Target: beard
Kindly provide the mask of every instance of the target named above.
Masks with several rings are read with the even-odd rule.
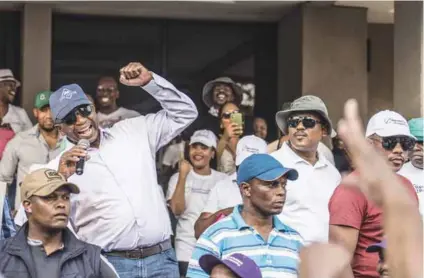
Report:
[[[45,126],[47,125],[43,125],[39,124],[39,128],[43,130],[43,131],[50,132],[54,131],[56,128],[53,124],[52,126],[49,125]]]

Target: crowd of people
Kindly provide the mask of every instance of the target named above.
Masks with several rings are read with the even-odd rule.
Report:
[[[242,107],[242,88],[229,77],[220,77],[205,84],[202,93],[203,102],[209,109],[206,115],[200,115],[193,101],[167,80],[145,68],[141,63],[133,62],[119,70],[119,83],[124,86],[139,87],[158,101],[162,108],[158,113],[146,115],[118,106],[119,85],[113,76],[99,78],[96,94],[92,97],[76,84],[65,85],[54,91],[42,91],[35,95],[33,115],[37,123],[33,126],[24,109],[12,105],[20,84],[9,69],[0,69],[0,183],[2,187],[0,259],[0,273],[5,277],[119,277],[123,278],[152,277],[230,277],[253,278],[266,277],[414,278],[423,276],[423,229],[424,199],[423,140],[424,118],[406,119],[396,111],[384,110],[372,116],[363,132],[356,102],[348,101],[338,129],[333,122],[324,101],[313,95],[306,95],[285,104],[275,117],[280,134],[279,138],[269,138],[267,121],[249,114]]]

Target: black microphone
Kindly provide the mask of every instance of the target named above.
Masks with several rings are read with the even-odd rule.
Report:
[[[78,175],[82,175],[84,170],[85,159],[87,159],[84,157],[80,157],[78,162],[76,164],[76,174]],[[80,139],[77,145],[83,147],[86,151],[90,145],[90,144],[89,140],[85,139]]]

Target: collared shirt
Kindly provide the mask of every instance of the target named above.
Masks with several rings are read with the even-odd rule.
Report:
[[[90,159],[85,162],[83,175],[72,175],[68,180],[80,186],[81,193],[71,197],[72,207],[71,218],[76,233],[81,240],[100,246],[104,251],[119,250],[132,250],[136,248],[154,245],[169,238],[172,232],[165,202],[157,182],[155,158],[156,152],[184,130],[197,116],[197,110],[195,105],[189,97],[179,91],[170,83],[158,75],[153,74],[153,80],[143,88],[159,102],[164,109],[155,114],[150,114],[120,121],[111,128],[101,132],[101,139],[99,149],[88,149]],[[46,166],[52,169],[58,169],[60,155]],[[68,142],[67,149],[71,148],[72,144]]]
[[[2,123],[7,123],[11,125],[12,130],[16,133],[30,129],[33,125],[26,112],[23,108],[19,107],[9,104],[8,109],[8,111],[2,120]]]
[[[297,169],[299,175],[298,179],[294,181],[287,181],[287,188],[286,199],[282,213],[279,216],[282,221],[300,233],[306,244],[316,241],[319,242],[328,242],[329,226],[329,218],[328,203],[335,189],[339,184],[341,180],[341,176],[337,170],[323,155],[319,154],[319,158],[314,166],[300,157],[288,146],[286,141],[282,147],[271,155],[286,167]]]
[[[45,164],[58,156],[65,148],[63,137],[60,136],[55,147],[52,150],[40,133],[38,124],[28,130],[19,133],[10,141],[8,143],[3,153],[3,156],[0,162],[0,181],[11,183],[13,180],[17,170],[17,185],[21,183],[32,164]],[[20,203],[20,193],[19,186],[17,186],[15,205]]]
[[[204,213],[214,213],[222,209],[233,207],[237,205],[242,203],[241,193],[236,181],[237,175],[236,171],[233,174],[218,182],[215,187],[213,187],[209,194],[208,199],[205,206],[203,210]]]
[[[206,254],[211,254],[219,258],[224,259],[235,253],[240,253],[252,259],[257,264],[261,271],[263,278],[273,277],[280,278],[297,277],[298,272],[297,268],[299,261],[299,251],[303,246],[301,238],[299,234],[288,226],[284,224],[274,215],[273,222],[274,227],[266,242],[262,237],[254,228],[247,225],[241,215],[242,204],[234,208],[233,213],[209,227],[201,236],[197,242],[196,246],[189,264],[188,272],[186,276],[191,278],[204,277],[210,277],[199,267],[199,261],[200,257]]]

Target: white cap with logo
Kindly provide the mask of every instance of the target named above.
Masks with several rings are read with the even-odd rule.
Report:
[[[217,138],[213,132],[205,129],[206,130],[198,130],[194,132],[190,139],[190,141],[189,145],[195,144],[196,143],[200,143],[208,147],[212,147],[216,149],[217,147]]]
[[[246,158],[253,154],[263,153],[267,153],[267,143],[262,139],[254,135],[249,135],[242,138],[241,138],[237,144],[236,151],[236,159],[235,163],[237,166],[241,164]]]
[[[396,112],[388,110],[384,110],[379,112],[371,117],[368,123],[365,136],[368,137],[374,134],[382,137],[399,136],[406,136],[411,138],[416,139],[410,132],[408,124],[406,120],[403,116]]]

